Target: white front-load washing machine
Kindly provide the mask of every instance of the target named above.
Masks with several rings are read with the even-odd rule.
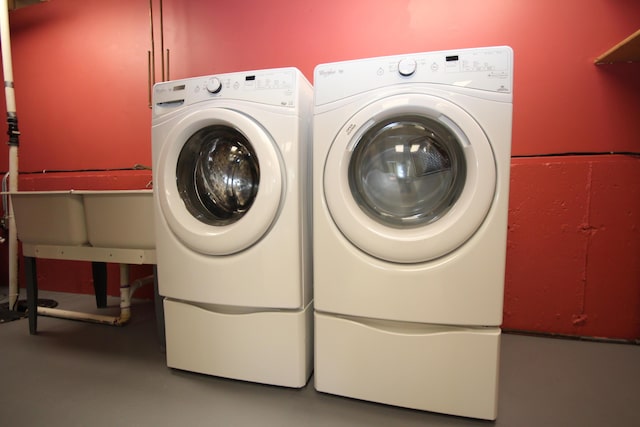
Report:
[[[159,292],[164,298],[167,363],[169,367],[235,379],[292,387],[304,387],[312,370],[312,286],[310,168],[311,119],[313,94],[311,85],[296,68],[281,68],[198,77],[156,84],[153,90],[152,147],[157,264]]]
[[[484,419],[496,419],[508,207],[512,113],[513,51],[508,47],[491,47],[374,58],[318,65],[314,74],[315,103],[313,128],[314,226],[315,387],[319,391],[399,406]]]

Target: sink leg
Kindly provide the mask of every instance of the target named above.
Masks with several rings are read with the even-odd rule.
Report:
[[[29,324],[29,332],[33,335],[37,333],[37,312],[38,290],[37,282],[36,259],[35,257],[29,257],[25,256],[24,259],[26,280],[28,320]]]
[[[92,262],[92,269],[94,290],[96,302],[96,306],[99,308],[105,308],[107,305],[107,264],[103,262]]]

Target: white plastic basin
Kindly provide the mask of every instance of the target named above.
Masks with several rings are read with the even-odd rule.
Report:
[[[88,236],[86,227],[83,203],[81,195],[68,192],[19,192],[11,194],[18,238],[24,243],[31,244],[68,245],[75,246],[88,244]]]
[[[86,223],[89,243],[96,247],[121,248],[150,249],[155,248],[155,240],[153,218],[153,203],[151,190],[132,190],[130,191],[104,192],[83,192],[83,197],[86,219]]]
[[[75,246],[86,245],[95,247],[112,248],[155,249],[155,240],[153,222],[153,203],[152,190],[84,191],[67,191],[19,192],[9,193],[12,199],[18,238],[25,244]]]

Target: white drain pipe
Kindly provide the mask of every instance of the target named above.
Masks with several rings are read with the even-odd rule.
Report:
[[[130,320],[131,314],[131,300],[132,292],[131,287],[129,283],[129,264],[120,264],[120,309],[120,317],[119,319],[122,324],[126,324]]]
[[[9,140],[9,191],[14,192],[18,191],[18,157],[19,133],[18,129],[14,88],[8,8],[7,0],[0,0],[0,35],[7,113],[7,117]],[[9,251],[8,265],[9,269],[9,308],[17,311],[17,303],[19,294],[18,279],[18,244],[15,220],[11,201],[9,201],[8,209]]]
[[[153,274],[129,283],[129,264],[120,264],[120,316],[111,316],[52,308],[37,306],[37,314],[45,316],[66,319],[117,326],[125,326],[131,319],[131,300],[135,291],[142,286],[148,284],[153,283],[154,279]]]

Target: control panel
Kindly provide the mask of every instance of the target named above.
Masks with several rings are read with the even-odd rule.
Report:
[[[513,50],[506,46],[422,53],[374,58],[318,65],[315,70],[314,83],[316,90],[316,106],[327,102],[370,90],[403,83],[428,83],[463,87],[501,93],[512,93]]]
[[[292,68],[277,69],[224,74],[191,78],[177,81],[159,83],[154,86],[154,108],[166,109],[173,108],[213,99],[242,100],[282,107],[294,107],[296,103],[295,92],[295,86],[297,81],[296,70]]]

